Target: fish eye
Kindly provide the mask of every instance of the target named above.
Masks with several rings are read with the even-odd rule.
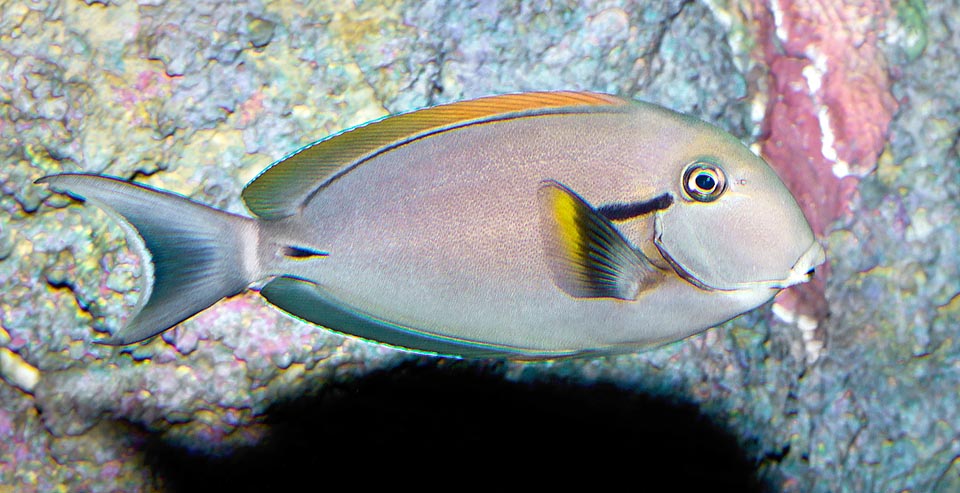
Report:
[[[691,199],[701,202],[711,202],[717,199],[725,190],[725,176],[722,170],[717,166],[708,162],[697,161],[687,167],[683,174],[682,183],[685,194]]]

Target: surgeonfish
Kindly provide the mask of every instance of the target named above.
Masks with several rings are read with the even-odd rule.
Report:
[[[654,105],[588,92],[535,92],[486,97],[390,116],[317,141],[272,164],[243,190],[242,198],[253,217],[230,214],[170,193],[111,177],[83,174],[56,174],[37,181],[95,204],[123,223],[131,243],[145,259],[139,303],[125,326],[103,342],[122,346],[144,340],[175,326],[218,301],[257,286],[265,300],[298,318],[352,336],[415,351],[464,357],[552,358],[573,355],[632,351],[686,338],[761,305],[783,288],[809,280],[825,256],[797,203],[773,170],[732,135],[697,119]]]

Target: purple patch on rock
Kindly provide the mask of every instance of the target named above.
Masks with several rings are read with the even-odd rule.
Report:
[[[10,413],[0,409],[0,438],[5,442],[9,442],[13,435],[14,428],[13,427],[13,419]]]

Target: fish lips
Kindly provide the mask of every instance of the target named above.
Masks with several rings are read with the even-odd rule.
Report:
[[[698,275],[671,254],[662,240],[663,233],[662,218],[658,215],[655,219],[655,226],[654,243],[663,258],[681,278],[700,289],[707,291],[733,291],[763,289],[778,290],[809,281],[814,276],[814,269],[825,261],[825,253],[821,245],[815,240],[796,261],[785,277],[778,279],[762,279],[751,281],[726,283],[717,281],[709,282]]]

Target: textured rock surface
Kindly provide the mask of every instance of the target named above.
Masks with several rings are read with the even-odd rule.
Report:
[[[461,457],[523,457],[510,445],[541,446],[537,453],[571,464],[578,450],[601,460],[610,435],[636,447],[636,462],[678,483],[750,485],[752,476],[776,491],[954,491],[960,487],[957,330],[960,326],[960,159],[960,37],[960,3],[927,7],[915,0],[832,9],[824,2],[552,2],[474,2],[313,3],[211,2],[0,2],[0,470],[1,491],[99,491],[186,490],[208,479],[223,488],[316,481],[317,467],[437,454],[438,444],[456,443]],[[809,335],[772,317],[769,306],[681,343],[637,355],[532,364],[455,362],[411,355],[349,339],[288,319],[251,294],[228,300],[147,344],[119,349],[90,344],[99,332],[121,325],[135,302],[139,260],[127,247],[120,229],[96,209],[79,207],[30,183],[50,172],[83,170],[129,177],[240,213],[239,190],[268,163],[311,140],[388,113],[492,92],[578,87],[633,96],[696,114],[769,151],[784,141],[831,172],[841,159],[859,176],[842,198],[836,184],[797,178],[801,200],[830,213],[816,216],[832,265],[825,293],[831,311],[816,335],[827,345],[812,359]],[[833,23],[825,37],[808,28]]]

